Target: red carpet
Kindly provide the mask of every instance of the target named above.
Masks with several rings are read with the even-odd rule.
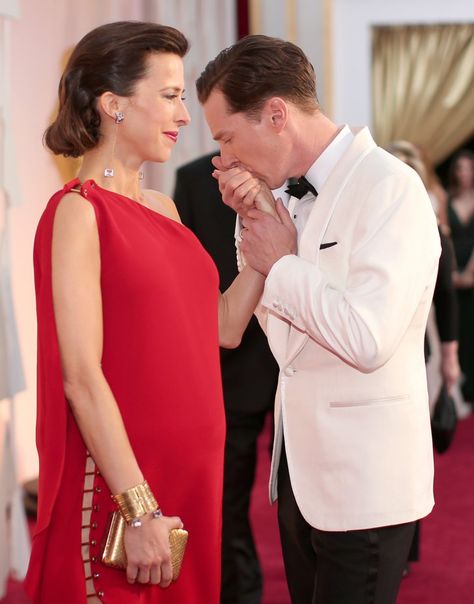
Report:
[[[451,449],[443,455],[435,455],[435,492],[436,504],[432,514],[421,524],[421,561],[412,565],[410,574],[403,580],[397,604],[474,604],[474,415],[458,423],[458,429]],[[257,481],[252,504],[252,518],[258,541],[260,557],[264,568],[265,584],[263,604],[291,604],[285,582],[277,533],[276,506],[268,507],[267,482],[269,469],[268,432],[261,439]]]
[[[262,604],[291,604],[285,578],[278,531],[277,510],[277,505],[270,506],[268,495],[268,484],[270,465],[270,440],[271,436],[270,421],[268,421],[267,426],[260,439],[256,483],[253,493],[251,505],[251,519],[257,544],[257,548],[264,574],[264,590]]]
[[[452,448],[444,455],[437,455],[435,460],[436,470],[435,489],[436,505],[432,514],[422,522],[421,545],[421,561],[413,564],[411,572],[402,582],[398,604],[470,604],[474,602],[474,415],[460,422]],[[281,558],[275,506],[268,505],[267,486],[269,467],[269,429],[261,438],[259,450],[259,463],[257,473],[257,482],[252,502],[252,519],[258,542],[258,550],[264,569],[265,584],[263,604],[290,604]],[[23,595],[20,583],[11,582],[9,593],[0,604],[27,604],[29,600]]]

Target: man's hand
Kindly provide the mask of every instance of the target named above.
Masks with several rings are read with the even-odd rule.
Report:
[[[224,203],[234,209],[241,217],[245,217],[250,208],[256,208],[272,215],[276,218],[279,218],[275,208],[275,200],[270,190],[266,184],[252,175],[249,171],[239,166],[235,166],[226,170],[219,155],[212,159],[212,163],[216,168],[213,173],[214,178],[218,180],[220,190]]]
[[[274,263],[284,256],[297,253],[297,232],[289,214],[279,198],[275,205],[277,217],[257,209],[249,209],[244,220],[244,227],[241,232],[241,239],[240,248],[243,253],[248,264],[255,270],[265,275],[269,273]]]

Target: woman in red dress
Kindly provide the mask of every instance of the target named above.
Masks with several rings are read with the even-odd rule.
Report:
[[[224,294],[219,293],[216,267],[193,234],[181,224],[172,200],[161,193],[140,189],[139,169],[144,161],[166,162],[177,140],[179,129],[190,122],[182,97],[184,89],[182,59],[187,50],[187,39],[173,28],[150,23],[122,22],[101,26],[85,36],[76,47],[61,79],[59,116],[46,132],[46,144],[54,153],[84,158],[78,177],[51,198],[38,225],[34,253],[38,324],[38,400],[37,441],[40,459],[39,511],[26,587],[35,604],[79,604],[101,602],[117,604],[217,604],[219,600],[222,474],[225,430],[220,377],[218,346],[236,346],[262,291],[264,277],[247,266]],[[110,513],[118,508],[130,523],[125,527],[126,571],[113,569],[101,563],[101,545]],[[169,531],[184,524],[190,536],[179,580],[172,582]],[[261,207],[268,192],[247,177],[240,192]],[[152,501],[142,508],[138,505],[140,493]]]

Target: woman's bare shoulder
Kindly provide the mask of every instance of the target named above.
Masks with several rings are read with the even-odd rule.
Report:
[[[94,209],[90,202],[85,199],[79,192],[74,191],[70,191],[62,197],[57,206],[54,219],[55,228],[65,228],[69,230],[73,233],[80,233],[87,229],[96,228],[96,221]]]
[[[175,205],[172,199],[168,196],[158,191],[149,189],[143,191],[146,200],[150,205],[151,208],[167,217],[179,222],[181,221]]]

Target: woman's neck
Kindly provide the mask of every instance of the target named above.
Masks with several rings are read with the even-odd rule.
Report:
[[[84,182],[90,179],[94,180],[100,187],[126,196],[139,201],[143,198],[140,183],[141,178],[140,165],[136,162],[126,165],[120,159],[116,157],[111,160],[99,149],[93,149],[85,154],[78,175],[79,181]],[[105,175],[107,170],[111,176]]]

